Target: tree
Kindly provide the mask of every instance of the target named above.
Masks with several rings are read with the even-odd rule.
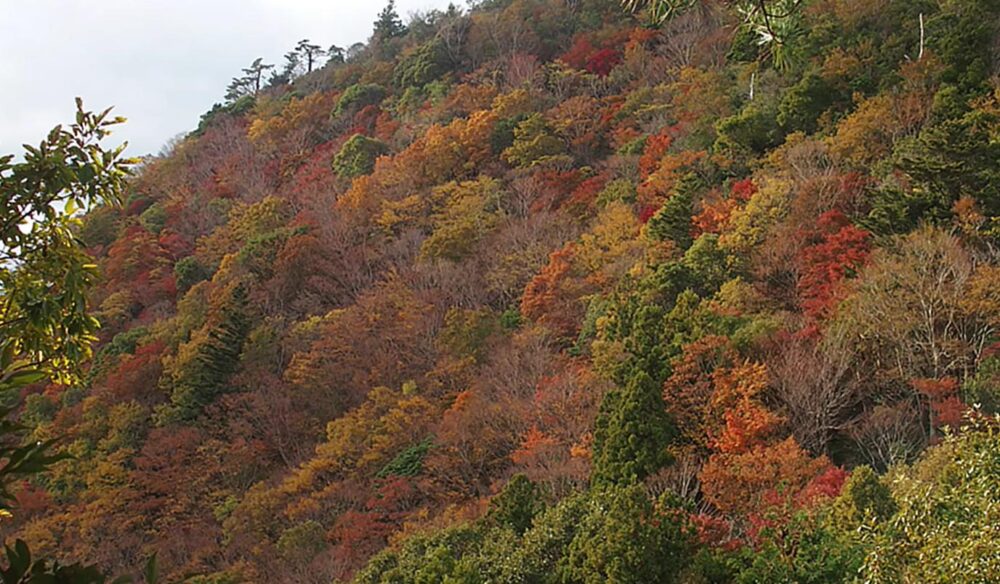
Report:
[[[621,584],[662,583],[667,584],[677,581],[690,556],[692,534],[681,511],[673,507],[665,500],[652,502],[642,485],[633,484],[594,490],[588,496],[587,511],[580,522],[577,533],[568,548],[563,574],[566,581],[594,584],[610,582]]]
[[[772,43],[778,45],[783,44],[790,32],[789,21],[795,16],[804,0],[724,0],[725,4],[735,7],[743,14],[745,20],[744,25],[758,36],[760,44]],[[647,11],[651,21],[657,24],[661,24],[679,15],[702,5],[703,0],[621,0],[622,7],[631,12]]]
[[[273,87],[287,84],[291,82],[297,75],[301,64],[298,53],[294,51],[289,51],[284,57],[286,62],[284,67],[280,72],[276,70],[273,72],[268,80],[268,84]]]
[[[247,291],[243,284],[235,284],[219,301],[213,319],[193,335],[190,341],[179,349],[177,358],[173,361],[168,382],[172,387],[171,405],[162,409],[160,417],[161,425],[176,420],[189,420],[195,417],[225,389],[225,384],[237,368],[244,343],[250,331]]]
[[[548,263],[531,279],[525,287],[521,298],[520,309],[521,314],[536,321],[549,329],[561,339],[569,340],[576,336],[586,308],[583,299],[592,288],[576,273],[575,264],[577,249],[575,245],[571,244],[550,254]]]
[[[945,232],[927,227],[892,240],[873,254],[871,263],[862,270],[853,294],[844,301],[831,324],[831,335],[854,344],[856,355],[870,362],[880,376],[899,383],[909,383],[911,379],[953,377],[964,379],[970,374],[994,330],[990,322],[993,311],[990,304],[970,303],[974,271],[974,259],[957,238]]]
[[[523,474],[518,474],[511,478],[500,493],[491,500],[490,509],[487,516],[488,520],[509,528],[519,535],[523,535],[526,530],[531,527],[533,519],[545,509],[541,502],[538,487]]]
[[[274,64],[265,64],[262,62],[262,58],[256,58],[249,68],[243,69],[243,72],[249,81],[249,85],[252,89],[252,95],[257,96],[261,88],[262,77],[265,71],[274,68]]]
[[[335,63],[341,63],[341,64],[345,62],[345,49],[336,45],[332,45],[326,50],[326,54],[329,58],[328,62]]]
[[[226,100],[231,103],[234,103],[242,97],[247,96],[257,97],[262,86],[262,81],[264,73],[269,70],[274,68],[274,64],[264,64],[262,58],[256,58],[249,67],[242,70],[244,76],[235,78],[231,82],[227,89]]]
[[[374,24],[373,39],[377,42],[381,42],[401,36],[406,32],[406,28],[403,24],[395,8],[395,0],[389,0],[385,8],[379,13],[378,18]]]
[[[343,146],[333,159],[332,163],[334,171],[338,176],[348,179],[370,174],[373,170],[378,157],[388,153],[388,148],[386,144],[376,139],[369,138],[360,134],[354,134]]]
[[[887,521],[897,512],[898,507],[889,488],[881,481],[876,473],[868,466],[861,466],[854,469],[850,477],[845,483],[835,509],[840,516],[838,520],[847,522],[853,527],[861,525],[864,521],[873,519],[877,522]]]
[[[1000,434],[995,427],[971,428],[965,433],[948,437],[944,443],[926,452],[921,460],[893,479],[892,497],[886,497],[883,486],[861,490],[860,508],[881,519],[877,529],[868,531],[872,547],[865,561],[861,578],[876,582],[967,582],[990,581],[1000,569],[1000,557],[996,553],[995,539],[1000,497],[995,486],[1000,479]]]
[[[799,256],[800,274],[797,289],[805,315],[818,319],[829,318],[838,296],[838,286],[842,280],[854,275],[865,264],[870,252],[870,234],[852,225],[844,215],[837,211],[829,211],[818,218],[815,232],[810,235],[814,243],[802,249]]]
[[[721,512],[731,516],[745,516],[761,510],[776,495],[794,495],[812,479],[829,467],[829,461],[824,458],[812,458],[800,448],[792,437],[772,445],[756,445],[744,451],[721,453],[712,456],[699,474],[705,499]]]
[[[693,198],[700,186],[700,181],[692,174],[688,174],[680,180],[662,208],[650,218],[647,224],[647,233],[659,241],[672,241],[680,250],[687,250],[692,244],[692,216]]]
[[[428,258],[441,258],[453,261],[460,261],[471,253],[479,241],[488,235],[501,217],[496,211],[502,196],[501,186],[499,182],[486,176],[478,180],[442,185],[434,190],[434,195],[443,199],[442,209],[432,217],[433,231],[421,246],[421,256]]]
[[[27,146],[23,162],[14,163],[12,155],[0,156],[0,383],[17,385],[51,376],[57,381],[70,382],[78,378],[78,365],[90,355],[89,347],[98,326],[97,321],[86,313],[86,292],[97,278],[96,267],[84,251],[74,232],[81,223],[76,211],[89,209],[98,204],[119,204],[134,160],[122,157],[124,146],[105,151],[99,144],[123,118],[109,118],[110,109],[98,114],[85,111],[79,98],[75,123],[68,127],[57,126],[38,146]]]
[[[312,44],[308,39],[303,39],[296,44],[295,52],[305,59],[307,74],[312,72],[315,61],[326,53],[321,49],[319,45]]]
[[[551,133],[550,129],[541,114],[534,114],[518,124],[514,131],[514,140],[512,145],[503,152],[503,158],[511,164],[522,167],[530,167],[552,159],[564,153],[566,149],[563,141]]]
[[[353,114],[366,107],[372,105],[377,105],[385,99],[387,94],[386,90],[382,86],[373,84],[354,84],[343,91],[333,114],[335,116],[340,116],[346,113]]]
[[[594,431],[592,483],[596,485],[622,484],[643,479],[663,467],[670,459],[667,449],[675,434],[674,426],[666,411],[661,390],[647,373],[640,371],[633,375],[624,388],[606,394]]]
[[[394,79],[396,85],[402,88],[421,88],[444,75],[448,70],[450,62],[443,43],[439,39],[435,39],[418,47],[411,53],[405,56],[395,68]]]

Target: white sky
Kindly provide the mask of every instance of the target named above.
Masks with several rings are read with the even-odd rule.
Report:
[[[83,97],[86,108],[96,110],[115,105],[114,113],[129,118],[109,140],[108,145],[129,140],[129,155],[155,154],[171,138],[196,127],[200,115],[221,99],[230,80],[260,55],[269,63],[283,64],[283,55],[304,37],[324,47],[334,44],[343,47],[368,39],[374,21],[387,2],[379,0],[0,0],[0,154],[21,152],[21,143],[37,143],[54,124],[71,122],[75,96]],[[449,0],[397,0],[397,9],[405,23],[414,12],[447,7]]]

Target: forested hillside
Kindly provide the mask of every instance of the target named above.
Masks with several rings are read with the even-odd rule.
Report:
[[[1000,150],[1000,0],[769,0],[748,25],[740,2],[637,2],[633,13],[614,0],[481,0],[466,10],[432,11],[403,22],[389,3],[365,45],[327,51],[303,41],[284,66],[255,61],[192,132],[140,166],[123,205],[102,205],[87,214],[78,233],[101,271],[88,303],[101,326],[93,355],[79,383],[34,385],[5,398],[37,441],[57,438],[69,457],[19,487],[17,511],[0,528],[47,556],[97,563],[112,573],[133,573],[155,552],[165,581],[327,583],[996,582],[1000,573]]]

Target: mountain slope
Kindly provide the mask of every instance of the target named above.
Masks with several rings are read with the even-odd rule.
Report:
[[[402,27],[387,10],[367,46],[293,79],[278,78],[255,94],[247,87],[207,113],[197,131],[143,167],[125,207],[96,209],[80,234],[101,264],[104,281],[91,300],[104,330],[84,387],[35,387],[20,417],[41,437],[64,436],[72,458],[20,493],[23,514],[7,527],[42,550],[128,572],[154,550],[169,578],[206,582],[455,581],[842,581],[858,573],[911,566],[906,550],[941,549],[939,540],[893,546],[894,522],[921,521],[913,486],[935,481],[933,460],[995,477],[987,419],[964,438],[945,438],[945,428],[999,409],[997,328],[1000,324],[1000,99],[995,2],[815,0],[794,13],[782,46],[759,44],[728,7],[706,2],[653,29],[608,1],[492,0],[469,11],[431,12]],[[973,542],[990,540],[971,518],[965,558],[989,575],[989,559]],[[943,440],[918,467],[898,470],[892,492],[872,472],[911,462]],[[968,508],[989,510],[989,495],[968,484]],[[884,526],[872,541],[851,536],[863,520]],[[880,546],[895,550],[897,567],[871,564]],[[924,565],[918,579],[950,581],[944,558],[938,573]]]

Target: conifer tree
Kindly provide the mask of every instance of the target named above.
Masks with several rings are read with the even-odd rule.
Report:
[[[511,528],[517,535],[523,535],[531,526],[534,519],[543,509],[538,486],[521,473],[511,478],[500,493],[491,502],[487,517],[489,521]]]
[[[657,239],[673,241],[680,249],[685,250],[692,245],[692,210],[694,194],[699,185],[699,180],[694,175],[688,174],[680,181],[664,205],[650,220],[648,224],[648,233]]]
[[[244,285],[238,285],[232,289],[229,296],[219,310],[219,316],[215,324],[209,324],[203,334],[192,339],[187,347],[182,347],[173,377],[172,403],[161,412],[160,423],[193,419],[224,390],[225,384],[237,368],[245,340],[251,328],[248,312],[248,296]]]
[[[610,392],[606,396],[595,424],[593,454],[592,483],[596,486],[608,484],[624,484],[643,479],[668,463],[670,458],[666,448],[674,437],[675,431],[663,401],[661,389],[646,372],[638,370],[622,389]]]
[[[302,39],[296,46],[295,52],[305,61],[306,67],[306,73],[311,73],[313,69],[316,60],[327,53],[321,49],[319,45],[313,44],[307,39]]]
[[[406,28],[403,24],[395,8],[395,0],[389,0],[389,2],[379,15],[374,25],[374,31],[373,36],[375,41],[383,41],[401,36],[406,32]]]

